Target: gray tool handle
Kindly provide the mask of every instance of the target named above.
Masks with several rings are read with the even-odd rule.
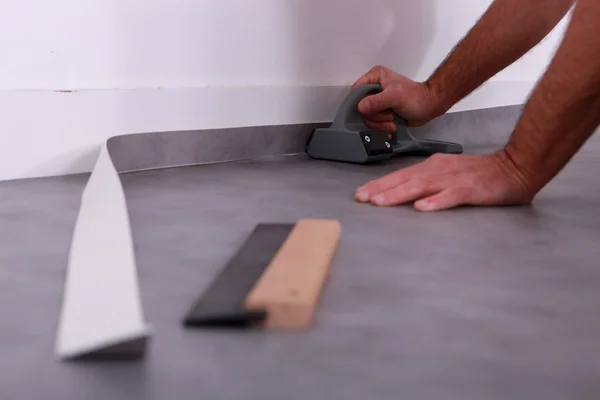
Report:
[[[342,130],[346,129],[347,124],[361,122],[364,120],[358,110],[358,104],[366,95],[379,93],[383,90],[381,85],[377,84],[367,84],[359,86],[351,91],[346,97],[340,106],[331,127]],[[394,111],[390,110],[392,113],[398,130],[405,129],[407,125],[405,120]]]
[[[396,126],[396,130],[392,135],[390,142],[394,154],[418,151],[429,153],[453,153],[457,154],[462,153],[462,147],[460,144],[448,142],[431,140],[417,139],[410,134],[406,120],[397,114],[394,110],[390,109]],[[346,97],[340,106],[332,124],[331,129],[341,132],[353,133],[358,129],[363,130],[370,130],[365,124],[362,116],[358,110],[358,103],[365,97],[370,94],[380,93],[383,89],[380,84],[368,84],[359,86],[351,91]]]
[[[345,130],[348,123],[362,122],[362,117],[358,110],[358,103],[370,93],[378,93],[382,91],[382,87],[378,84],[368,84],[359,86],[351,91],[345,98],[341,105],[339,107],[338,111],[332,124],[332,128],[335,128]]]

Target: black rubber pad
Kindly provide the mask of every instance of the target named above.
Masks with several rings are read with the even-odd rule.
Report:
[[[184,319],[184,325],[190,327],[247,327],[260,322],[266,318],[266,311],[259,311],[249,312],[244,309],[244,301],[265,269],[291,232],[295,224],[258,224],[242,246],[228,262],[226,266],[209,287],[192,307]]]

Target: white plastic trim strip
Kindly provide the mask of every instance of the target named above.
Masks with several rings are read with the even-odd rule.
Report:
[[[136,338],[145,341],[151,331],[144,320],[129,220],[125,198],[118,173],[113,164],[106,144],[104,144],[93,171],[82,195],[80,209],[75,227],[70,251],[63,303],[57,337],[56,350],[60,358],[70,358],[93,352],[100,351],[104,348]]]

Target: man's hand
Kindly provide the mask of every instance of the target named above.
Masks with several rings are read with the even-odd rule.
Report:
[[[439,97],[435,95],[428,84],[416,82],[383,66],[375,66],[353,84],[352,88],[366,84],[381,84],[383,92],[365,97],[358,105],[358,110],[363,116],[366,124],[373,129],[393,133],[397,128],[393,122],[392,109],[399,115],[406,120],[409,126],[421,126],[446,111],[441,109],[437,101]]]
[[[436,211],[464,205],[510,205],[528,203],[532,200],[534,192],[530,189],[526,178],[503,150],[491,155],[479,156],[437,154],[418,164],[402,169],[371,182],[359,188],[356,193],[356,199],[361,202],[369,202],[378,206],[388,206],[414,202],[414,207],[420,211]]]

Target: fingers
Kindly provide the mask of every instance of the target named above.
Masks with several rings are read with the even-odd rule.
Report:
[[[382,111],[374,114],[364,115],[363,118],[364,122],[372,129],[392,133],[396,131],[397,127],[394,121],[394,117],[391,111]]]
[[[397,125],[393,122],[394,118],[391,110],[396,102],[394,98],[397,97],[384,88],[383,92],[367,96],[360,101],[358,105],[358,111],[363,117],[367,125],[373,129],[392,133],[397,130]],[[352,85],[352,89],[361,85],[379,83],[381,85],[382,77],[391,71],[384,66],[375,66]]]
[[[432,182],[421,179],[413,179],[388,190],[373,196],[371,201],[374,205],[381,206],[387,206],[398,205],[413,201],[436,193],[440,189]]]
[[[358,106],[358,110],[361,114],[366,115],[371,115],[389,110],[393,108],[396,103],[397,99],[395,95],[388,90],[384,90],[381,92],[376,94],[370,95],[364,98],[359,102]]]
[[[365,121],[365,124],[371,128],[372,129],[385,132],[392,133],[396,131],[397,127],[395,123],[391,122],[377,122]]]
[[[374,122],[393,122],[394,120],[393,114],[389,111],[386,111],[382,112],[376,113],[369,115],[368,116],[368,120]]]
[[[356,193],[356,200],[360,202],[367,202],[377,206],[388,206],[404,204],[410,202],[414,202],[414,207],[419,211],[437,211],[471,203],[473,194],[471,187],[461,185],[459,181],[455,181],[455,175],[446,173],[452,166],[450,157],[431,157],[425,161],[397,171],[370,182],[358,189]]]
[[[453,208],[462,205],[469,204],[471,197],[471,189],[465,187],[463,188],[447,189],[429,197],[420,200],[415,202],[414,207],[419,211],[438,211]]]
[[[352,89],[362,85],[369,84],[376,84],[380,83],[381,77],[381,73],[387,68],[380,66],[375,66],[369,70],[366,74],[361,77],[352,85]]]
[[[417,211],[438,211],[452,208],[463,205],[470,204],[472,192],[469,187],[444,189],[440,182],[432,181],[422,178],[413,179],[405,181],[389,189],[381,191],[371,196],[368,201],[377,206],[388,206],[399,205],[414,201],[414,206]]]
[[[351,89],[354,89],[360,86],[368,84],[379,83],[379,76],[375,75],[370,72],[369,72],[358,79],[351,87]]]
[[[418,177],[421,173],[422,163],[420,163],[394,172],[384,176],[376,180],[372,181],[361,187],[359,187],[356,193],[356,199],[361,202],[370,202],[374,196],[389,190],[410,180]]]

